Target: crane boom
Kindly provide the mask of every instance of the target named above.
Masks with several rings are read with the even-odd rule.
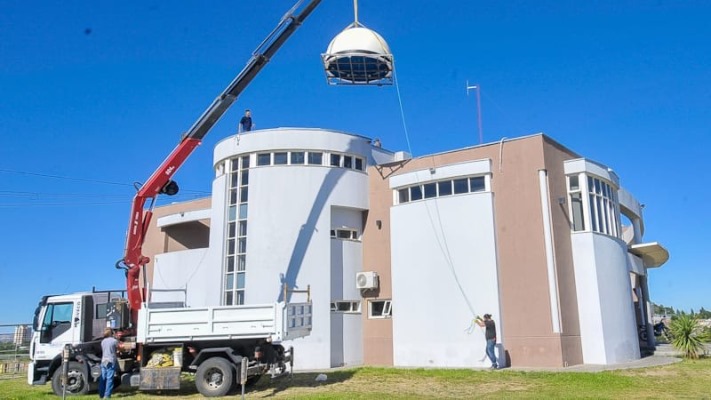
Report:
[[[142,249],[146,232],[151,220],[156,197],[160,194],[177,194],[178,186],[171,178],[202,140],[242,92],[270,60],[291,35],[313,11],[322,0],[312,0],[297,13],[304,0],[299,0],[282,18],[277,26],[256,49],[244,68],[228,86],[213,102],[184,135],[176,147],[138,190],[133,199],[123,258],[115,266],[126,271],[127,287],[127,294],[131,317],[131,322],[135,327],[137,320],[137,313],[145,297],[145,289],[141,289],[139,282],[140,271],[151,260],[142,254]],[[147,200],[151,200],[149,209],[145,208]]]

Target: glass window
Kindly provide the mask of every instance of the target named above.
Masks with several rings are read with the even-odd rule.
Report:
[[[238,255],[237,258],[237,270],[240,271],[245,271],[246,267],[246,256],[244,255]]]
[[[233,304],[234,293],[230,291],[225,293],[225,305],[233,305],[234,303]]]
[[[240,203],[246,203],[248,200],[248,188],[249,187],[245,186],[240,189]]]
[[[432,198],[437,196],[436,183],[428,183],[423,185],[424,187],[424,197],[427,198]]]
[[[369,313],[368,318],[390,318],[392,314],[392,306],[390,300],[381,300],[379,301],[369,301]]]
[[[245,219],[247,218],[247,214],[248,208],[246,203],[244,203],[239,205],[239,219]]]
[[[579,184],[579,180],[577,175],[575,175],[569,177],[569,183],[570,189],[571,191],[575,191],[580,189]]]
[[[227,259],[227,272],[233,272],[235,267],[235,257],[233,256],[228,256]]]
[[[351,232],[348,230],[342,230],[340,229],[336,231],[337,235],[338,238],[343,239],[350,239],[351,237]]]
[[[227,254],[234,254],[235,252],[235,239],[229,239],[227,242]]]
[[[266,166],[271,164],[271,153],[262,153],[257,155],[257,165],[260,166]]]
[[[343,167],[345,168],[349,168],[349,169],[353,167],[353,157],[351,156],[344,156],[343,159]]]
[[[243,305],[244,303],[244,301],[245,295],[243,290],[241,290],[236,292],[237,297],[236,300],[236,304],[239,305]]]
[[[232,274],[228,274],[226,275],[225,286],[225,290],[232,290],[234,287],[234,275]]]
[[[468,181],[465,177],[464,179],[455,179],[453,182],[454,189],[454,193],[457,194],[468,193],[469,191],[469,185]]]
[[[407,203],[409,200],[409,191],[406,187],[405,189],[399,189],[398,191],[398,195],[399,199],[398,203]]]
[[[239,168],[239,158],[236,158],[231,160],[231,171],[237,171]]]
[[[339,167],[340,165],[341,159],[341,155],[339,154],[331,154],[330,157],[330,165],[335,167]]]
[[[229,195],[230,199],[229,200],[229,204],[232,205],[237,203],[237,190],[235,189],[233,189],[229,191]]]
[[[421,186],[414,186],[410,188],[410,197],[412,201],[421,200],[422,198],[422,190]]]
[[[363,159],[359,158],[355,158],[355,169],[358,170],[362,171],[364,168],[363,163]]]
[[[242,169],[246,169],[249,168],[250,164],[250,160],[249,156],[243,156],[241,159],[241,165]]]
[[[236,206],[230,206],[228,209],[228,219],[231,220],[235,220],[236,218]]]
[[[231,238],[235,237],[236,233],[236,224],[235,222],[232,222],[228,223],[228,237]]]
[[[244,186],[248,185],[249,181],[249,171],[247,170],[241,172],[241,184]]]
[[[231,180],[231,187],[234,188],[238,186],[238,182],[239,174],[237,173],[233,173],[230,178]]]
[[[322,161],[323,153],[319,152],[309,152],[308,155],[308,164],[311,165],[322,165]]]
[[[304,164],[305,158],[305,153],[302,151],[298,152],[292,152],[290,153],[291,159],[290,161],[292,165],[295,165]]]
[[[444,196],[451,195],[452,193],[452,181],[447,180],[449,181],[444,181],[438,182],[438,190],[439,196]]]
[[[287,165],[288,155],[286,152],[275,152],[274,155],[274,165]]]
[[[240,254],[246,253],[246,238],[240,238],[238,241],[238,249]]]
[[[245,286],[245,273],[243,272],[239,272],[241,273],[237,273],[236,288],[239,289],[243,289]]]
[[[239,224],[239,236],[246,236],[247,232],[247,221],[240,221]]]
[[[485,178],[483,177],[474,177],[469,179],[470,181],[470,188],[471,192],[480,192],[485,191]]]
[[[581,231],[585,230],[584,218],[583,211],[583,205],[582,200],[581,193],[571,193],[570,195],[572,212],[573,220],[573,231]]]

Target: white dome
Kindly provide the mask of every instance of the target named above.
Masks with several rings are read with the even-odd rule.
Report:
[[[373,84],[380,85],[392,83],[393,69],[393,59],[389,47],[383,38],[377,33],[357,23],[346,28],[331,41],[326,53],[322,57],[329,84]]]
[[[326,52],[332,55],[341,53],[362,52],[389,55],[391,50],[384,39],[377,32],[361,26],[347,28],[337,35],[330,43]]]

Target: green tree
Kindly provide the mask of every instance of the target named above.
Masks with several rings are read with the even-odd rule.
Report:
[[[704,344],[709,338],[707,333],[702,328],[697,319],[682,312],[682,314],[673,319],[670,325],[670,329],[672,336],[672,344],[675,348],[683,353],[685,358],[698,358],[700,354],[704,352]]]

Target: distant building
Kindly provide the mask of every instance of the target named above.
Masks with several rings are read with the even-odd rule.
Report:
[[[283,128],[244,133],[238,142],[230,137],[216,144],[211,198],[156,208],[144,250],[154,260],[147,270],[152,302],[185,303],[189,306],[269,303],[280,299],[282,283],[303,289],[310,284],[313,302],[313,334],[290,344],[297,348],[296,368],[325,368],[346,365],[381,365],[427,367],[486,367],[483,332],[471,323],[474,316],[491,313],[498,326],[499,354],[503,364],[533,367],[623,363],[640,357],[641,351],[654,347],[647,280],[647,269],[662,266],[669,254],[659,243],[643,243],[644,224],[641,204],[621,186],[619,178],[610,168],[582,157],[543,134],[539,134],[414,158],[403,152],[392,152],[372,144],[369,138],[330,130]],[[648,330],[647,342],[640,342],[639,329]]]
[[[13,343],[18,346],[28,345],[31,335],[31,328],[27,325],[17,325],[15,329],[13,337]]]

